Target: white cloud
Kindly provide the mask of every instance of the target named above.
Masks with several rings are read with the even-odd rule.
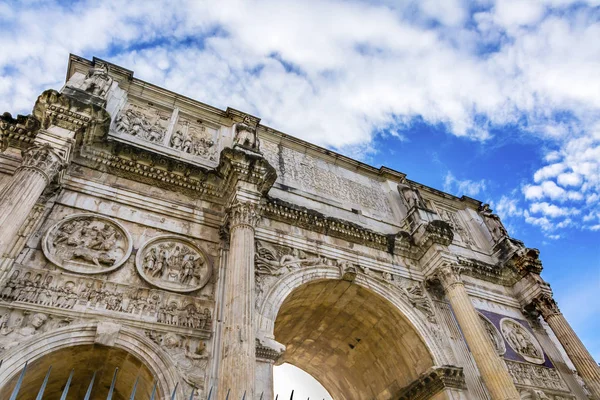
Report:
[[[559,207],[555,205],[546,202],[538,203],[537,202],[530,205],[530,211],[533,213],[540,213],[547,217],[554,218],[564,216],[575,215],[580,213],[580,211],[575,209],[569,208]]]
[[[522,187],[526,208],[544,202],[559,208],[574,208],[573,203],[583,203],[582,214],[600,201],[600,21],[590,8],[594,2],[563,0],[488,0],[477,3],[478,13],[471,16],[473,6],[462,0],[442,1],[390,0],[377,3],[332,0],[295,2],[240,0],[212,3],[185,1],[175,7],[167,0],[155,0],[150,8],[145,1],[111,2],[80,1],[68,7],[46,0],[33,7],[25,5],[0,6],[0,27],[3,49],[0,55],[0,111],[29,112],[39,92],[49,87],[61,87],[68,53],[102,57],[135,71],[135,76],[221,108],[229,106],[260,116],[267,125],[309,141],[361,157],[374,150],[373,139],[383,130],[400,140],[411,140],[403,132],[416,117],[428,124],[442,125],[454,135],[485,142],[500,127],[515,126],[521,134],[536,136],[547,150],[543,164]],[[487,189],[487,181],[461,180],[449,174],[444,185],[458,195],[478,196]],[[529,215],[529,220],[541,226],[546,224]]]
[[[467,179],[463,180],[457,179],[449,170],[444,181],[444,190],[451,193],[455,194],[458,196],[465,195],[473,197],[486,190],[486,183],[484,179],[477,181],[469,180]]]

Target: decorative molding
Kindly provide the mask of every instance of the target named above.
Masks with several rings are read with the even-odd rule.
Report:
[[[132,239],[125,227],[115,220],[96,214],[84,213],[69,216],[54,224],[45,234],[42,241],[42,248],[45,256],[54,264],[66,270],[83,274],[98,274],[110,272],[122,266],[132,253]]]
[[[445,389],[449,389],[462,390],[466,389],[464,373],[462,367],[451,366],[433,367],[415,381],[400,391],[399,395],[394,397],[400,400],[424,400],[433,398],[433,396]]]
[[[160,235],[152,238],[145,242],[137,252],[135,261],[137,270],[144,280],[156,287],[174,292],[187,293],[201,289],[207,284],[212,274],[212,264],[210,259],[203,250],[190,240],[174,235]]]

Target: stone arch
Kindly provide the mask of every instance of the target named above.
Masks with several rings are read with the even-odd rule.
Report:
[[[426,316],[416,309],[403,297],[398,289],[389,283],[375,277],[359,273],[352,283],[341,280],[339,268],[324,266],[303,268],[289,273],[274,282],[258,306],[258,315],[259,337],[280,341],[283,336],[275,325],[281,311],[286,319],[293,310],[281,308],[291,306],[285,303],[298,304],[299,289],[309,292],[309,289],[302,289],[317,285],[337,284],[337,282],[352,288],[354,294],[370,298],[365,304],[385,308],[386,313],[394,322],[381,328],[377,334],[380,339],[389,341],[391,347],[397,350],[399,345],[392,343],[405,340],[415,344],[413,348],[406,348],[412,355],[406,356],[397,351],[388,357],[397,357],[391,364],[397,365],[396,371],[402,370],[400,366],[409,364],[418,358],[422,360],[414,363],[415,369],[398,378],[394,384],[384,383],[389,386],[383,391],[350,395],[339,391],[331,394],[336,398],[386,398],[394,396],[395,392],[416,378],[428,368],[451,363],[449,357],[445,352],[439,337],[433,332],[432,323],[427,320]],[[311,369],[290,360],[284,354],[284,361],[290,362],[312,374],[332,393],[318,367]],[[392,325],[405,332],[407,336],[402,338],[395,338]],[[389,366],[384,363],[376,367],[383,371]],[[360,320],[363,316],[358,316],[352,323]],[[354,349],[355,344],[344,344]],[[328,288],[316,288],[325,292]]]
[[[143,335],[131,328],[121,327],[117,337],[112,346],[104,346],[96,343],[96,338],[98,322],[73,325],[61,328],[36,336],[20,345],[7,351],[3,356],[3,364],[0,373],[0,391],[11,390],[26,361],[31,365],[47,357],[72,348],[89,350],[90,346],[105,350],[113,349],[117,352],[130,355],[139,361],[141,365],[149,370],[153,377],[158,380],[157,398],[168,398],[178,382],[178,376],[175,366],[167,354],[154,343]]]

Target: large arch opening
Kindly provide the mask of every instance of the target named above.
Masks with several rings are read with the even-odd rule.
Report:
[[[287,346],[282,361],[297,366],[314,377],[327,389],[334,399],[390,399],[434,364],[433,358],[422,338],[398,308],[378,294],[356,284],[342,280],[322,280],[302,285],[293,290],[282,303],[276,318],[274,330],[275,340]]]
[[[154,378],[149,368],[142,363],[139,359],[123,349],[95,344],[66,347],[47,354],[31,362],[27,367],[23,382],[17,400],[29,400],[38,393],[49,367],[53,366],[43,398],[58,399],[61,395],[72,369],[75,369],[68,394],[67,400],[80,400],[84,397],[94,372],[96,372],[91,399],[95,400],[106,399],[112,381],[115,368],[119,367],[113,398],[115,400],[125,400],[129,399],[135,380],[139,377],[136,393],[136,398],[149,398],[154,384]],[[0,391],[0,399],[8,399],[19,378],[19,374],[15,374],[10,380]]]

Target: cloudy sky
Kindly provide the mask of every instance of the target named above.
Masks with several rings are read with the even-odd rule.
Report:
[[[410,178],[457,195],[467,195],[491,203],[514,236],[539,249],[545,266],[544,277],[552,283],[559,305],[593,355],[600,361],[600,116],[600,1],[558,0],[478,0],[302,1],[271,1],[165,2],[154,1],[77,1],[72,3],[45,1],[0,2],[0,112],[28,113],[42,89],[62,87],[69,53],[105,59],[134,71],[136,77],[221,108],[229,106],[260,116],[266,125],[378,166],[383,165],[407,173]]]

